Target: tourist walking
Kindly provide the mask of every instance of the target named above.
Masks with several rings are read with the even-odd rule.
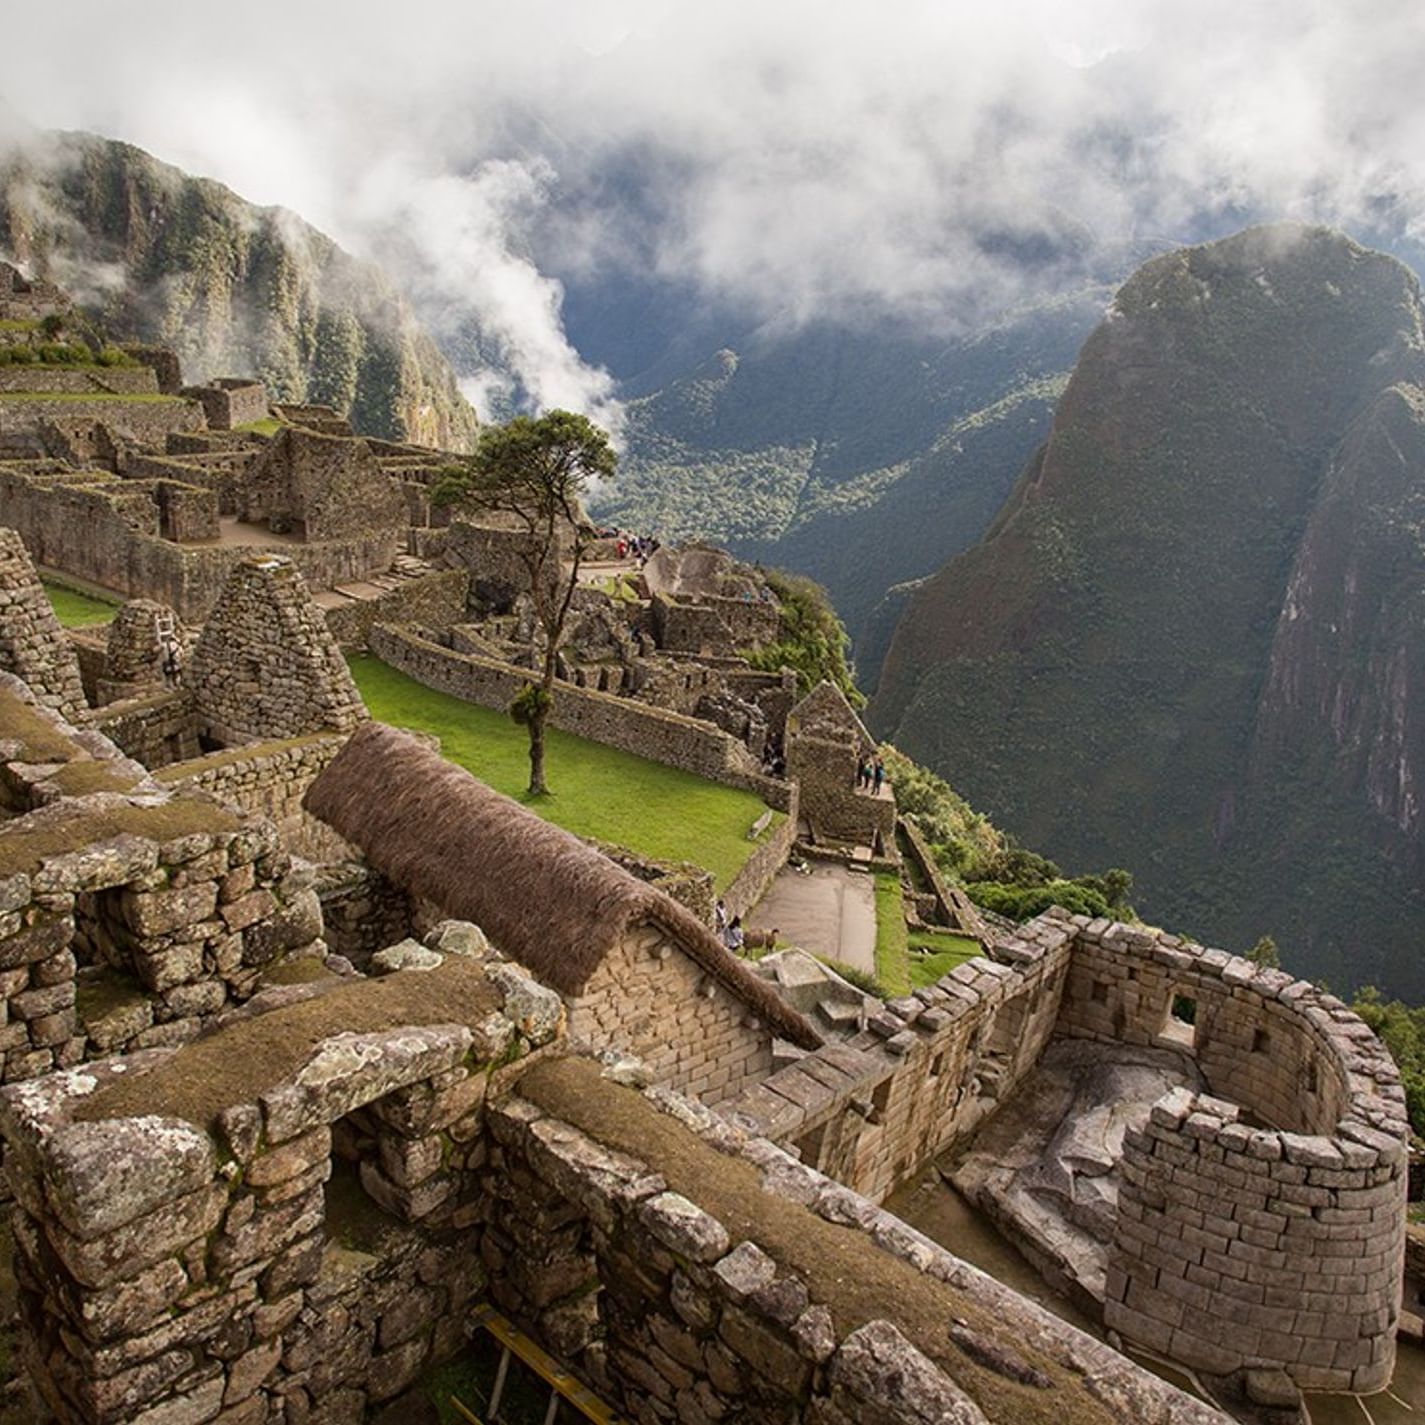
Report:
[[[885,765],[881,757],[877,756],[875,760],[873,772],[874,794],[879,796],[885,779],[886,773]]]

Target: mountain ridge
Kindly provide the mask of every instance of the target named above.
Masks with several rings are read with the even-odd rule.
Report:
[[[345,252],[334,241],[284,208],[255,206],[215,180],[192,176],[131,145],[86,133],[29,133],[0,152],[0,249],[37,274],[76,292],[89,313],[111,331],[175,348],[191,381],[232,374],[257,374],[276,400],[330,403],[378,436],[457,449],[469,447],[478,422],[447,360],[380,269]]]
[[[1425,925],[1425,907],[1408,873],[1420,856],[1414,803],[1425,745],[1421,723],[1419,586],[1425,558],[1415,525],[1425,462],[1391,485],[1383,455],[1421,436],[1417,397],[1425,378],[1419,281],[1399,262],[1325,230],[1275,225],[1157,258],[1131,277],[1083,349],[1044,443],[982,541],[914,590],[895,633],[870,714],[875,730],[950,779],[975,805],[1057,860],[1131,865],[1142,911],[1240,947],[1266,931],[1299,948],[1292,968],[1342,981],[1375,978],[1400,991],[1425,988],[1403,953]],[[1301,630],[1332,625],[1332,598],[1348,603],[1370,653],[1359,660],[1337,639],[1300,646]],[[1380,698],[1355,663],[1393,672],[1401,692]],[[1356,707],[1354,737],[1334,740],[1329,713],[1335,705]],[[1352,579],[1326,559],[1351,537],[1358,547]],[[1357,521],[1335,490],[1370,491],[1369,515]],[[1375,564],[1393,572],[1372,603],[1364,570]],[[1366,948],[1351,944],[1357,919],[1383,930]],[[1410,815],[1409,829],[1387,835],[1382,809]],[[1393,750],[1370,757],[1383,729],[1394,732]],[[1289,691],[1314,689],[1304,718]]]

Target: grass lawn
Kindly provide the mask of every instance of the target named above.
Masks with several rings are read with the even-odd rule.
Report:
[[[262,420],[233,427],[236,431],[270,436],[274,436],[283,427],[283,422],[275,416],[271,416]]]
[[[907,995],[912,987],[909,964],[908,941],[901,885],[898,876],[887,872],[875,874],[875,898],[877,937],[875,957],[876,977],[892,997]]]
[[[983,954],[980,944],[972,938],[951,933],[919,931],[909,934],[909,974],[912,985],[918,988],[935,982],[960,964]]]
[[[66,627],[80,627],[109,622],[116,612],[117,604],[93,597],[65,585],[45,580],[44,588],[61,623]]]
[[[352,673],[373,716],[382,722],[439,735],[445,755],[489,784],[578,835],[614,842],[653,858],[697,863],[713,873],[719,890],[726,888],[757,845],[746,837],[765,807],[755,794],[715,784],[685,772],[552,729],[547,738],[547,776],[555,795],[531,802],[524,795],[528,780],[528,734],[505,714],[429,689],[371,656],[352,657]],[[763,837],[769,836],[784,818],[778,812]]]

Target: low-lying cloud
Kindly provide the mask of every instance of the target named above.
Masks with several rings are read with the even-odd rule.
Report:
[[[766,322],[899,319],[953,325],[1056,282],[1061,268],[1123,243],[1176,242],[1239,220],[1286,217],[1342,224],[1359,232],[1425,241],[1425,107],[1418,102],[1418,75],[1425,70],[1425,16],[1416,0],[1203,0],[1191,7],[1146,0],[1006,0],[1002,5],[920,0],[873,6],[841,0],[724,0],[717,7],[677,0],[528,0],[524,3],[274,5],[254,0],[235,13],[156,2],[118,11],[102,0],[76,0],[8,17],[11,51],[67,55],[64,65],[11,66],[6,74],[9,101],[37,125],[92,128],[224,181],[254,201],[284,204],[388,268],[443,337],[478,329],[487,364],[467,360],[468,386],[482,401],[575,406],[616,424],[615,382],[573,349],[563,329],[561,283],[616,271],[662,276]]]

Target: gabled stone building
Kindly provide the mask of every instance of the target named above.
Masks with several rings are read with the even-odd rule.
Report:
[[[613,1047],[640,1057],[658,1080],[715,1103],[770,1073],[778,1038],[804,1050],[822,1043],[817,1031],[686,909],[571,835],[486,786],[409,734],[373,722],[363,725],[307,792],[305,807],[360,850],[374,869],[411,902],[412,924],[451,917],[477,922],[499,949],[565,996],[572,1036],[597,1047]]]

